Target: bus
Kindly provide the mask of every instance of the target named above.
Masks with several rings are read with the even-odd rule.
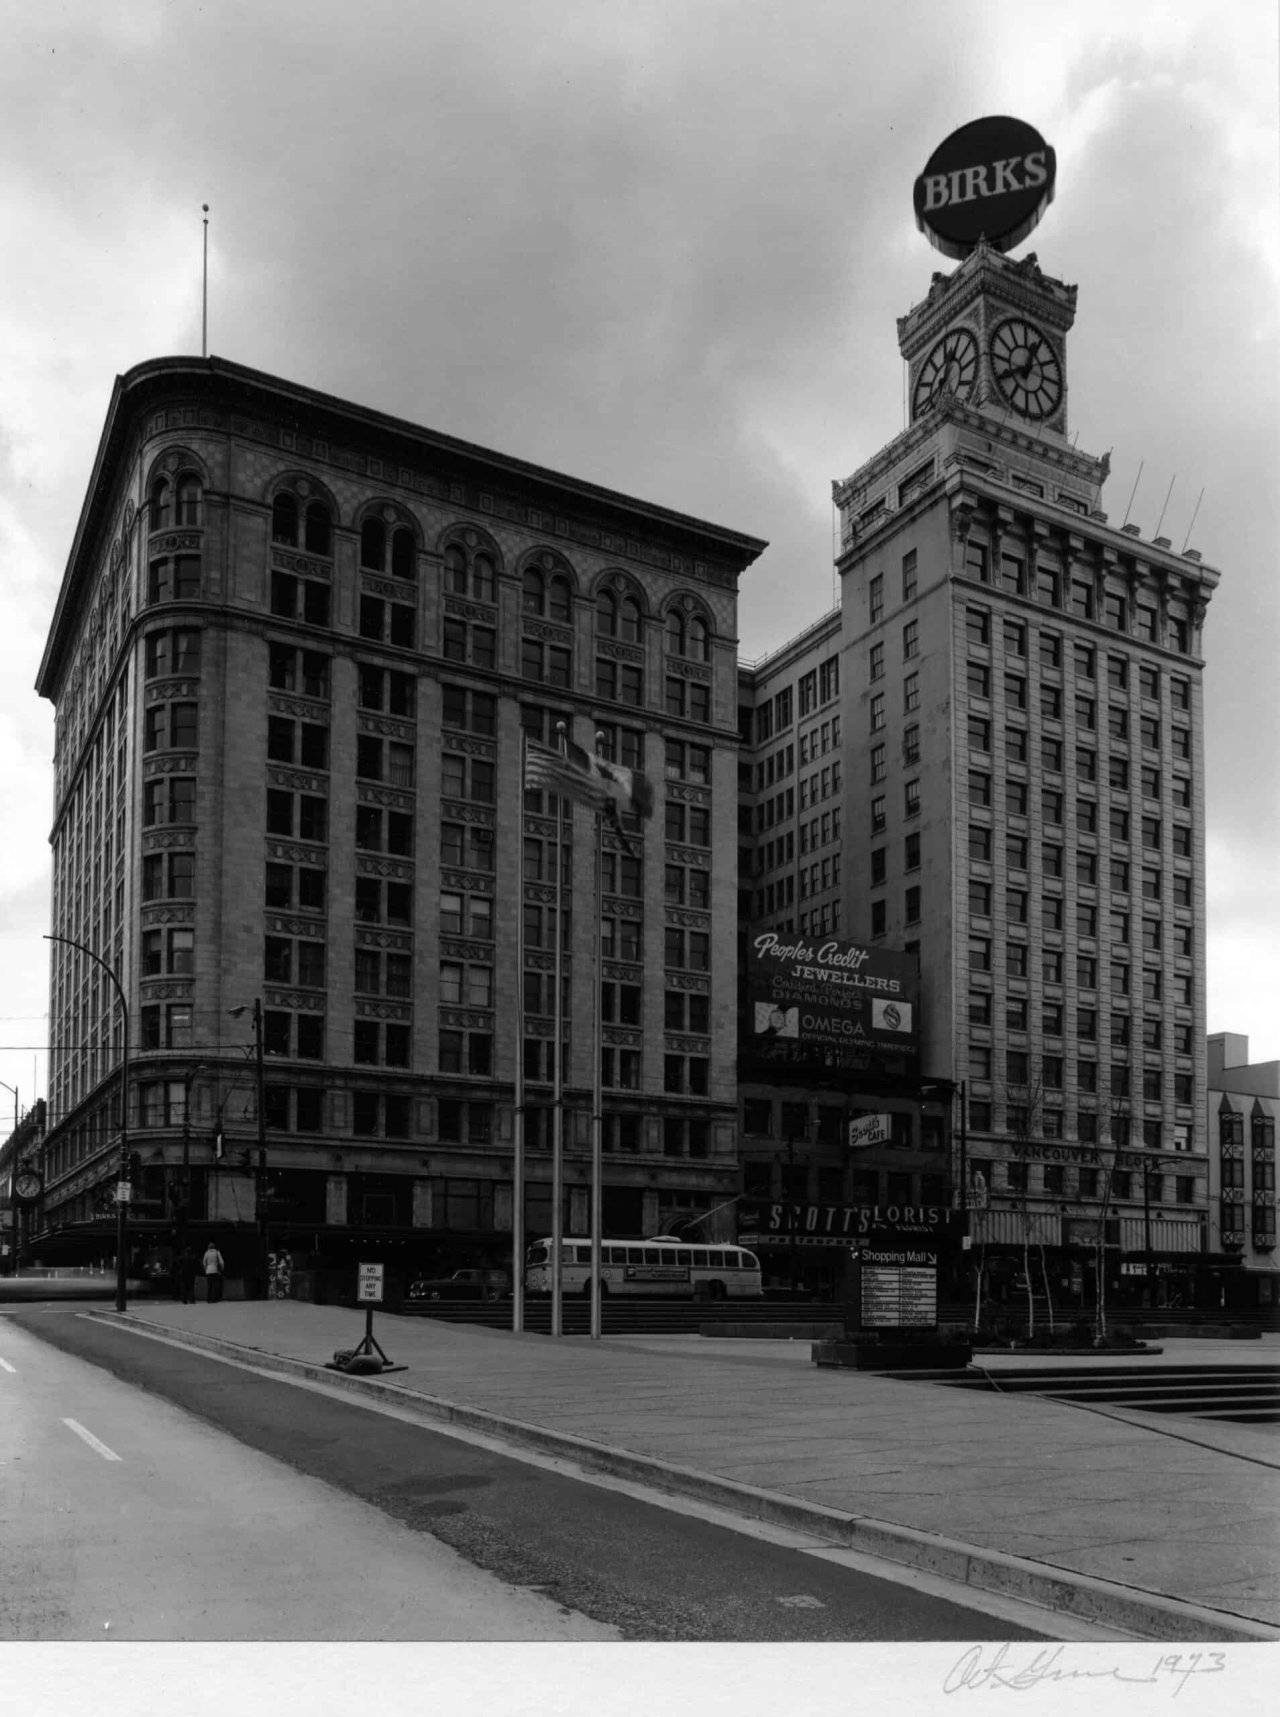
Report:
[[[755,1254],[735,1245],[695,1245],[677,1236],[661,1235],[645,1240],[606,1240],[601,1242],[601,1295],[718,1299],[762,1298],[761,1264]],[[591,1240],[578,1236],[562,1239],[561,1293],[591,1296]],[[532,1242],[527,1251],[525,1289],[534,1296],[551,1294],[552,1242],[548,1237]]]

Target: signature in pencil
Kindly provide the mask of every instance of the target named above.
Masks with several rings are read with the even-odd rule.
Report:
[[[995,1690],[1025,1691],[1047,1683],[1075,1681],[1110,1681],[1133,1685],[1167,1685],[1174,1697],[1196,1676],[1221,1673],[1228,1667],[1225,1651],[1190,1651],[1160,1654],[1144,1674],[1137,1666],[1122,1669],[1118,1664],[1072,1665],[1062,1645],[1027,1652],[1025,1648],[1018,1650],[1006,1643],[994,1648],[977,1645],[962,1654],[945,1677],[942,1688],[946,1694]]]

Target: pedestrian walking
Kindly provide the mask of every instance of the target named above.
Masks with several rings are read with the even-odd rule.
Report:
[[[197,1270],[197,1260],[192,1248],[188,1245],[182,1251],[178,1260],[177,1269],[181,1301],[185,1304],[194,1303],[195,1296],[194,1287]]]
[[[208,1302],[212,1304],[221,1302],[225,1265],[221,1253],[211,1240],[202,1258],[202,1268],[206,1282]]]

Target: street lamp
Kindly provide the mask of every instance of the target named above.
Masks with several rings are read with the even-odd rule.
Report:
[[[205,1061],[200,1061],[188,1066],[184,1078],[182,1153],[182,1172],[180,1192],[180,1203],[177,1210],[178,1246],[179,1250],[186,1246],[190,1212],[190,1110],[192,1089],[195,1077],[215,1064]]]
[[[259,997],[251,1006],[255,1045],[257,1133],[256,1210],[258,1250],[258,1277],[260,1298],[268,1296],[268,1234],[266,1192],[265,1082],[262,1005]],[[228,1010],[230,1016],[239,1019],[248,1009],[244,1005]]]
[[[16,1186],[18,1167],[18,1131],[20,1122],[19,1090],[0,1080],[0,1085],[15,1096],[15,1115],[12,1159],[10,1165],[10,1201],[11,1205],[12,1253],[11,1273],[16,1277],[18,1273],[18,1246],[19,1234],[18,1201],[16,1193]]]
[[[955,1175],[957,1199],[956,1208],[963,1213],[967,1213],[968,1203],[967,1172],[967,1081],[956,1082],[942,1077],[922,1080],[918,1088],[921,1101],[937,1101],[941,1099],[954,1106],[955,1098],[959,1098],[959,1129],[952,1128],[954,1142],[958,1147],[958,1174],[955,1168],[955,1157],[951,1158],[950,1166]]]
[[[128,1003],[118,977],[110,964],[91,949],[79,942],[61,935],[46,934],[43,939],[65,944],[76,949],[101,967],[113,984],[123,1017],[122,1071],[120,1109],[120,1158],[117,1191],[117,1229],[116,1310],[123,1313],[127,1308],[127,1222],[129,1167],[128,1138],[129,1024]]]

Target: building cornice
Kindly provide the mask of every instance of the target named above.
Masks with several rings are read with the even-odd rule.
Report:
[[[165,357],[146,361],[116,379],[36,683],[40,695],[55,698],[81,596],[94,575],[105,533],[112,527],[136,443],[147,433],[146,414],[163,405],[187,405],[197,414],[188,434],[253,434],[255,418],[297,430],[310,440],[366,449],[388,467],[382,480],[391,488],[401,488],[401,476],[426,469],[453,488],[470,486],[516,494],[530,506],[563,516],[567,511],[624,540],[644,537],[668,544],[683,555],[714,562],[735,578],[768,546],[763,540],[545,468],[216,357],[204,358]],[[542,528],[555,531],[550,517]]]

